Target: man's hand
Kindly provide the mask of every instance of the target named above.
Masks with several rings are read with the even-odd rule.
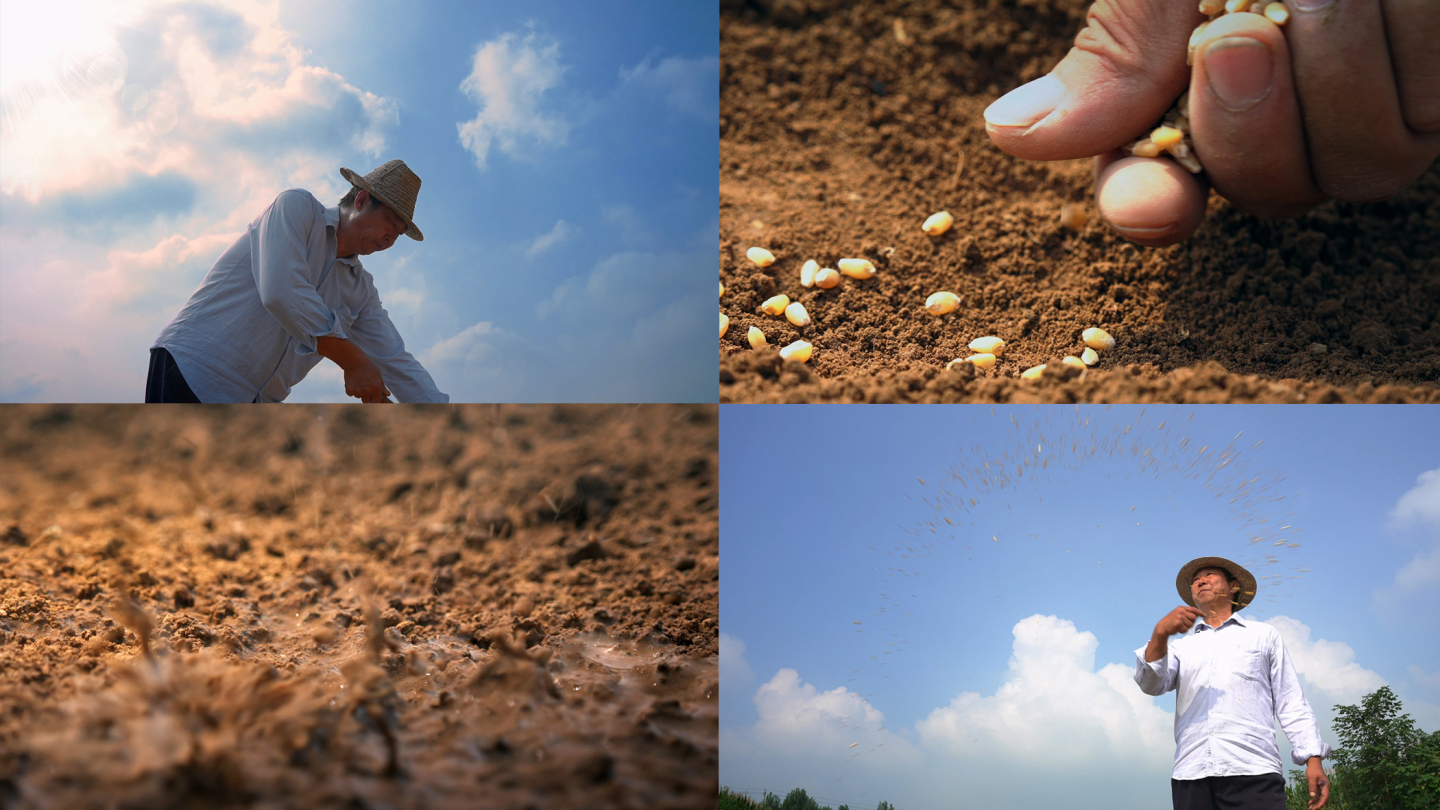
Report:
[[[384,384],[380,370],[368,356],[350,341],[328,336],[317,338],[317,352],[332,360],[344,370],[345,388],[347,396],[355,397],[366,403],[388,403],[390,393]]]
[[[1177,607],[1159,621],[1155,628],[1154,634],[1165,637],[1188,632],[1196,620],[1205,615],[1197,608],[1183,605]]]
[[[1325,773],[1321,764],[1321,757],[1313,756],[1307,760],[1306,774],[1309,790],[1309,798],[1308,810],[1319,810],[1327,805],[1329,795],[1329,780]]]
[[[1283,30],[1261,15],[1241,13],[1218,16],[1197,41],[1193,71],[1184,63],[1190,34],[1205,17],[1193,2],[1159,3],[1148,0],[1096,0],[1072,50],[1051,73],[1005,96],[985,111],[988,135],[1002,150],[1029,160],[1057,160],[1096,156],[1096,197],[1101,216],[1125,238],[1146,246],[1166,246],[1188,239],[1202,223],[1210,183],[1239,210],[1269,218],[1297,216],[1329,198],[1361,203],[1388,199],[1424,172],[1440,152],[1440,3],[1430,0],[1284,0],[1290,17]],[[1149,130],[1188,87],[1192,141],[1205,173],[1193,176],[1169,159],[1124,156],[1117,147]]]

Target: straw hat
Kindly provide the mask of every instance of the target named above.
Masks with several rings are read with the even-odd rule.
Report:
[[[1191,585],[1195,572],[1204,567],[1216,567],[1224,569],[1240,584],[1240,589],[1232,603],[1233,611],[1239,611],[1252,602],[1257,590],[1257,582],[1254,576],[1243,567],[1227,559],[1218,557],[1201,557],[1190,561],[1181,568],[1176,578],[1176,587],[1183,601],[1192,607],[1196,607],[1191,592]]]
[[[363,177],[348,168],[341,168],[341,175],[354,186],[364,190],[379,200],[401,217],[407,227],[404,234],[417,241],[423,241],[423,235],[413,221],[414,209],[421,183],[420,179],[402,160],[394,159],[389,161]]]

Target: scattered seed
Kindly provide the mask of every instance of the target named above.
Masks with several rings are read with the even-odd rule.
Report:
[[[966,358],[965,357],[963,362],[969,362],[978,367],[986,370],[993,368],[997,361],[996,355],[992,353],[978,353]]]
[[[746,254],[747,258],[759,267],[766,267],[772,264],[775,260],[774,255],[766,249],[758,247],[752,247],[748,249]]]
[[[870,261],[863,259],[843,258],[838,261],[839,272],[852,278],[863,280],[871,278],[878,272]]]
[[[1115,339],[1102,329],[1096,327],[1092,327],[1085,330],[1082,334],[1082,340],[1088,346],[1097,351],[1110,349],[1114,347],[1115,343]]]
[[[804,307],[800,302],[796,301],[789,304],[784,310],[784,314],[789,322],[798,327],[803,327],[811,324],[811,319]]]
[[[951,228],[953,224],[953,216],[947,211],[942,211],[933,214],[925,220],[922,226],[922,230],[930,236],[935,237],[941,236]]]
[[[723,337],[728,329],[729,323],[729,317],[721,311],[719,319],[719,337],[723,338]]]
[[[798,340],[780,349],[780,356],[785,360],[793,360],[803,363],[807,361],[811,356],[813,348],[811,344],[803,340]]]
[[[1082,352],[1081,359],[1084,364],[1088,366],[1093,366],[1097,363],[1099,358],[1098,354],[1095,349],[1088,347]]]
[[[836,286],[840,283],[840,275],[835,269],[829,268],[823,268],[816,273],[814,281],[815,285],[822,289],[830,289]]]
[[[1061,359],[1064,365],[1071,366],[1084,370],[1087,368],[1087,364],[1083,362],[1080,358],[1073,356],[1067,356]]]
[[[1132,146],[1130,150],[1132,155],[1151,158],[1160,156],[1161,148],[1148,137],[1146,137]]]
[[[818,263],[812,259],[805,262],[801,269],[800,273],[801,285],[807,288],[813,286],[815,277],[818,270]]]
[[[1066,204],[1061,206],[1060,215],[1060,222],[1063,227],[1071,230],[1078,231],[1084,228],[1088,218],[1085,206],[1078,204]]]
[[[1225,9],[1226,13],[1235,13],[1247,11],[1251,5],[1251,0],[1228,0],[1225,5]]]
[[[1033,380],[1040,378],[1047,365],[1043,364],[1042,365],[1036,366],[1021,372],[1020,376],[1022,379]]]
[[[779,294],[765,301],[759,309],[766,314],[776,316],[783,314],[790,301],[789,297],[784,294]]]
[[[969,348],[973,351],[983,354],[990,354],[997,357],[1002,354],[1005,348],[1005,342],[998,337],[990,336],[985,336],[974,340],[969,344]]]
[[[942,291],[930,295],[925,302],[925,310],[933,315],[940,316],[955,310],[961,302],[960,296],[950,292]]]
[[[1278,26],[1282,26],[1286,24],[1289,15],[1288,8],[1282,3],[1269,3],[1264,10],[1264,15]]]
[[[1154,129],[1150,136],[1150,140],[1161,149],[1169,151],[1182,144],[1183,134],[1179,129],[1166,126],[1161,126]]]
[[[757,327],[751,326],[747,333],[747,340],[752,349],[761,349],[769,344],[763,332]]]
[[[719,296],[723,296],[725,289],[723,282],[719,282]]]
[[[1199,7],[1200,12],[1209,16],[1219,15],[1225,9],[1224,0],[1201,0]]]

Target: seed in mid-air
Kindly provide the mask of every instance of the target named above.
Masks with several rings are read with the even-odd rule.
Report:
[[[766,267],[772,264],[775,260],[774,255],[766,249],[758,247],[752,247],[748,249],[746,254],[747,258],[759,267]]]
[[[953,311],[958,307],[961,301],[959,296],[951,292],[941,291],[930,295],[925,302],[925,310],[933,315],[943,315]]]
[[[1079,204],[1066,204],[1061,207],[1060,220],[1062,227],[1077,231],[1083,229],[1088,219],[1085,207]]]

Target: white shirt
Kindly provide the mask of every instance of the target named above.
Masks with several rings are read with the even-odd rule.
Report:
[[[338,207],[326,208],[306,190],[293,189],[282,192],[211,268],[200,286],[152,346],[169,350],[193,392],[203,402],[280,402],[323,358],[317,352],[317,338],[327,336],[350,340],[376,363],[389,390],[401,402],[446,403],[450,397],[438,391],[429,373],[405,350],[403,341],[382,305],[372,277],[357,258],[337,258]]]
[[[1303,695],[1296,674],[1277,630],[1269,625],[1233,615],[1216,630],[1200,619],[1188,634],[1168,644],[1166,657],[1146,663],[1144,646],[1137,651],[1135,679],[1144,693],[1155,696],[1177,689],[1175,723],[1176,751],[1173,779],[1190,780],[1209,777],[1282,773],[1274,726],[1277,717],[1292,747],[1291,758],[1296,765],[1305,765],[1310,756],[1328,756],[1331,748],[1321,739],[1314,713]]]

